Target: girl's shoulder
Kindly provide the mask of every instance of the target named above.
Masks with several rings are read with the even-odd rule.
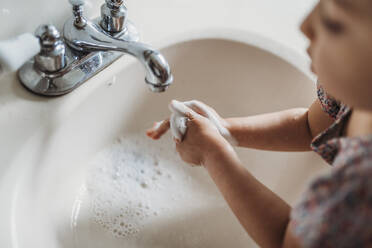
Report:
[[[333,164],[334,168],[327,173],[313,180],[299,203],[292,210],[291,217],[294,223],[294,232],[306,247],[366,247],[372,240],[372,136],[367,137],[349,138],[342,138],[337,140],[339,152],[335,158]]]
[[[311,145],[314,151],[321,155],[325,160],[335,167],[329,172],[313,180],[300,201],[292,210],[291,217],[294,224],[293,231],[305,247],[365,247],[372,242],[372,136],[358,137],[343,137],[343,131],[351,112],[350,108],[328,95],[318,82],[318,96],[324,111],[330,115],[335,120],[333,124],[314,139]]]

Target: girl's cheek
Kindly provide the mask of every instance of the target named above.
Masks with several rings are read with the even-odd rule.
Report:
[[[339,59],[336,55],[332,53],[331,48],[325,47],[320,47],[319,49],[314,57],[314,61],[313,61],[315,69],[317,73],[318,79],[322,86],[326,89],[328,93],[332,94],[337,86],[338,77],[339,69],[338,71],[339,64],[338,66],[337,60]]]
[[[341,50],[336,47],[329,46],[320,51],[317,63],[317,67],[318,77],[319,81],[327,92],[329,94],[338,100],[342,101],[347,104],[351,103],[350,94],[348,94],[354,91],[351,83],[357,79],[352,69],[352,65],[355,61],[349,56],[345,50]]]

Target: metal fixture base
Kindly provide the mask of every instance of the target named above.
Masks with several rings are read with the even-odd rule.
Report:
[[[81,53],[67,46],[66,49],[66,66],[62,69],[56,72],[44,72],[39,69],[35,63],[34,58],[25,63],[19,70],[18,75],[20,81],[27,89],[36,94],[46,96],[56,96],[63,95],[70,92],[81,85],[121,57],[124,53],[111,51],[103,52],[99,52]],[[114,35],[112,37],[127,41],[133,41],[137,42],[139,39],[139,34],[132,22],[128,21],[124,31]],[[98,25],[99,21],[98,17],[94,22]]]

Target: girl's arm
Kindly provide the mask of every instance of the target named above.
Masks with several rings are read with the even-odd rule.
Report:
[[[301,108],[291,109],[279,112],[246,117],[223,119],[210,107],[202,103],[198,102],[198,104],[203,104],[205,108],[214,113],[219,118],[222,125],[226,127],[238,142],[239,146],[265,150],[280,151],[306,151],[310,150],[310,144],[313,138],[332,124],[333,119],[322,110],[320,101],[316,99],[309,109]],[[147,135],[154,139],[159,139],[169,128],[169,118],[160,124],[157,124],[152,128],[147,131]],[[204,114],[196,108],[193,110],[202,115]]]
[[[310,144],[313,138],[332,124],[333,119],[321,109],[321,104],[318,99],[312,103],[309,109],[303,108],[296,108],[278,112],[247,117],[224,119],[228,129],[238,142],[240,146],[258,149],[277,151],[306,151],[310,150]]]
[[[182,142],[176,142],[176,148],[181,157],[185,162],[198,165],[203,165],[206,169],[223,195],[232,210],[242,225],[252,238],[258,243],[260,247],[279,248],[300,247],[296,239],[289,230],[290,222],[290,215],[291,207],[283,200],[251,175],[247,169],[243,166],[234,150],[228,142],[219,134],[217,130],[211,127],[213,124],[207,119],[199,115],[189,114],[190,121],[187,122],[188,130],[184,139]]]
[[[206,157],[203,164],[212,178],[232,210],[244,228],[260,247],[285,248],[294,248],[300,246],[294,235],[290,231],[290,214],[291,208],[287,203],[252,176],[246,168],[240,162],[236,154],[227,149],[221,148],[215,153]]]

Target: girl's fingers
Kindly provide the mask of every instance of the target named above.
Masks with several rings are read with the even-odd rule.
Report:
[[[205,117],[207,117],[208,113],[206,112],[207,106],[201,102],[194,100],[190,101],[188,101],[184,102],[185,105],[193,110],[197,113]]]
[[[151,138],[154,139],[158,139],[169,130],[170,126],[170,123],[169,118],[160,122],[155,122],[153,127],[147,130],[146,134]]]
[[[170,104],[169,103],[169,108],[171,112],[179,116],[186,116],[189,114],[193,115],[194,116],[198,115],[195,111],[188,107],[183,103],[176,100],[172,100]]]
[[[161,122],[156,122],[152,128],[148,129],[146,133],[150,138],[154,139],[158,139],[170,129],[172,129],[172,133],[176,138],[178,142],[181,142],[186,132],[187,126],[187,121],[188,119],[192,120],[199,116],[199,111],[203,109],[203,107],[193,101],[192,101],[187,105],[181,102],[174,100],[173,99],[169,105],[169,108],[173,114],[171,117],[172,119],[171,121],[169,118]],[[198,105],[198,107],[194,106]]]

